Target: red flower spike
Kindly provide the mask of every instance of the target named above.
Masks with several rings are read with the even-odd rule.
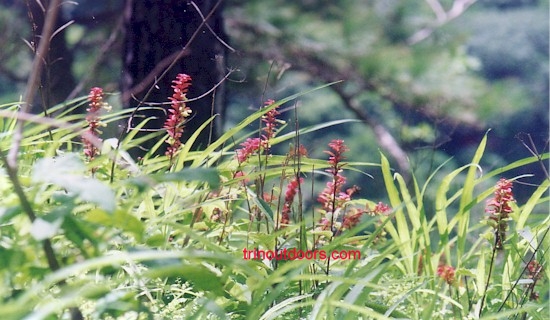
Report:
[[[165,155],[171,158],[178,152],[180,147],[182,144],[180,140],[183,134],[185,121],[190,115],[192,111],[186,104],[187,99],[186,94],[191,83],[192,78],[188,75],[184,74],[178,74],[175,80],[172,81],[173,85],[174,93],[169,99],[171,102],[170,108],[168,111],[168,116],[163,126],[167,131],[169,137],[166,141],[169,145]]]
[[[262,129],[263,133],[260,138],[250,138],[241,144],[242,148],[236,150],[236,156],[239,163],[240,164],[246,161],[253,153],[260,151],[263,147],[263,152],[268,153],[270,146],[269,140],[275,137],[275,133],[277,124],[277,117],[280,113],[276,109],[272,109],[263,116],[261,121],[266,125]],[[272,100],[267,100],[265,103],[266,107],[271,105],[276,101]]]
[[[289,156],[293,157],[297,155],[299,155],[303,157],[307,157],[308,156],[308,152],[306,148],[306,147],[301,144],[300,144],[297,151],[294,147],[290,148],[289,155]]]
[[[361,209],[355,209],[350,212],[351,213],[346,213],[346,217],[345,215],[342,225],[342,229],[351,229],[356,226],[359,222],[361,217],[366,211]]]
[[[515,201],[512,191],[512,182],[506,179],[502,178],[497,183],[495,187],[494,197],[487,202],[486,212],[495,215],[502,215],[508,218],[508,214],[512,212],[512,208],[510,207],[510,203]]]
[[[303,178],[296,179],[296,177],[294,177],[287,186],[281,217],[281,225],[290,224],[290,215],[291,207],[298,190],[299,185],[303,183]]]
[[[344,140],[336,139],[334,140],[333,140],[328,144],[332,151],[324,151],[330,156],[328,161],[333,167],[337,168],[341,167],[341,162],[346,158],[342,155],[350,149],[344,144]]]
[[[537,261],[533,260],[528,263],[527,267],[528,275],[530,279],[538,280],[542,279],[543,275],[543,268],[541,264]]]
[[[328,162],[330,166],[326,171],[332,175],[333,177],[332,181],[327,182],[325,189],[321,193],[318,198],[318,200],[322,205],[326,213],[331,212],[335,212],[337,208],[340,208],[345,202],[350,200],[352,194],[348,194],[341,191],[347,179],[339,173],[343,170],[341,170],[344,164],[340,162],[346,158],[342,155],[350,149],[345,145],[343,140],[337,139],[331,141],[328,145],[332,150],[330,151],[325,151],[325,153],[329,154],[329,158]]]
[[[259,138],[249,138],[244,141],[244,142],[240,144],[243,148],[239,149],[236,150],[236,154],[238,162],[241,163],[245,162],[250,156],[259,150],[260,150],[261,144],[261,139]]]
[[[490,214],[489,219],[497,222],[494,226],[495,230],[495,249],[503,249],[503,243],[506,238],[506,231],[508,226],[507,219],[509,218],[509,214],[513,211],[510,204],[515,201],[512,191],[512,182],[506,179],[502,178],[496,184],[493,198],[489,199],[487,202],[485,212]]]
[[[327,182],[325,189],[321,193],[318,198],[318,200],[322,205],[325,212],[334,212],[338,208],[342,206],[345,202],[351,200],[350,195],[341,191],[343,186],[346,182],[346,178],[338,173],[333,177],[333,181]]]
[[[264,133],[262,136],[262,144],[265,148],[269,148],[269,140],[275,136],[275,132],[277,124],[277,116],[281,114],[275,108],[269,111],[262,117],[262,121],[265,125],[263,128]],[[272,100],[267,100],[265,103],[266,107],[271,105],[276,101]]]
[[[88,123],[88,133],[93,136],[98,137],[100,133],[98,129],[100,125],[99,113],[101,109],[104,105],[103,98],[103,92],[102,88],[96,87],[92,87],[88,96],[89,106],[86,110],[87,110],[86,120]],[[84,155],[91,161],[100,153],[96,146],[86,139],[84,138],[82,139],[84,146]]]

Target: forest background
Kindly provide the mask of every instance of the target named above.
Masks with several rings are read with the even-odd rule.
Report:
[[[467,162],[486,130],[491,129],[487,160],[490,169],[529,155],[523,144],[530,136],[537,147],[543,150],[548,140],[549,78],[548,74],[549,22],[547,1],[525,0],[441,1],[345,1],[226,1],[219,11],[223,16],[222,37],[227,40],[226,71],[231,70],[222,109],[224,128],[229,128],[261,104],[260,98],[279,98],[329,82],[344,81],[315,96],[303,97],[299,104],[301,126],[354,117],[360,122],[336,126],[302,138],[302,142],[317,157],[323,152],[314,145],[338,136],[350,146],[352,159],[360,155],[361,161],[375,161],[379,149],[388,153],[393,164],[403,173],[410,169],[420,178],[451,156],[455,168]],[[122,80],[124,29],[122,22],[123,1],[79,1],[64,4],[59,24],[72,23],[64,29],[61,57],[50,62],[49,79],[43,82],[41,102],[50,106],[67,98],[85,94],[90,86],[100,85],[110,92],[119,92]],[[22,93],[33,57],[31,49],[33,29],[24,1],[3,1],[0,5],[1,50],[0,55],[0,103],[17,101]],[[121,96],[114,96],[108,101],[116,108],[121,106]],[[285,112],[283,118],[290,121],[294,116],[293,112]],[[362,191],[375,196],[377,187]],[[527,171],[538,170],[527,166]]]

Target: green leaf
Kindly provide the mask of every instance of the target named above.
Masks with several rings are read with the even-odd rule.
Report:
[[[300,128],[298,134],[301,135],[318,131],[327,128],[335,126],[342,124],[351,123],[361,123],[361,120],[353,119],[343,119],[339,120],[325,122],[309,126],[304,128]],[[296,137],[297,133],[293,131],[280,136],[274,138],[271,142],[273,145],[278,144],[287,140],[293,139]]]
[[[248,188],[247,187],[247,192],[250,196],[250,200],[256,205],[271,223],[274,223],[273,217],[274,215],[273,211],[267,202],[256,195],[253,191]]]
[[[223,295],[223,284],[220,278],[212,271],[201,265],[192,265],[179,263],[152,269],[147,272],[147,276],[150,278],[163,278],[178,277],[190,282],[197,290],[206,291],[212,291],[219,295]]]
[[[522,208],[518,218],[517,219],[517,224],[516,229],[522,229],[524,228],[528,218],[531,214],[533,210],[538,203],[540,199],[547,191],[550,186],[550,180],[545,179],[537,189],[533,193],[526,203]]]
[[[399,192],[394,183],[394,180],[392,176],[389,162],[385,156],[381,154],[381,167],[384,181],[390,202],[395,211],[395,215],[396,231],[391,221],[386,224],[386,227],[389,233],[396,242],[403,257],[408,257],[405,264],[409,272],[413,272],[414,267],[413,264],[413,252],[410,233],[408,224],[402,208],[402,203]]]
[[[30,231],[30,233],[37,241],[41,241],[52,237],[56,235],[60,229],[64,219],[58,219],[51,221],[47,221],[41,218],[38,218],[33,221]]]
[[[469,224],[470,211],[469,208],[473,198],[473,193],[475,184],[476,174],[479,168],[479,163],[484,153],[487,141],[487,134],[485,134],[476,151],[472,160],[471,165],[468,170],[462,191],[462,195],[460,201],[460,208],[457,216],[458,220],[458,230],[457,234],[458,238],[457,243],[457,254],[460,258],[464,253]],[[458,266],[460,266],[460,259],[458,261]]]
[[[14,206],[16,207],[0,208],[0,224],[6,223],[6,222],[10,221],[10,220],[23,212],[20,206]]]
[[[209,187],[213,189],[218,188],[220,184],[220,179],[218,170],[214,168],[194,168],[190,169],[184,169],[180,171],[167,173],[148,175],[129,179],[128,182],[136,186],[141,190],[145,190],[147,187],[151,187],[159,183],[166,182],[198,181],[202,181],[208,183]]]
[[[87,169],[76,154],[69,153],[58,157],[41,159],[34,165],[31,180],[36,183],[48,183],[56,185],[79,197],[81,200],[93,203],[106,211],[111,212],[115,210],[115,196],[112,190],[106,185],[95,179],[85,177],[83,172]]]
[[[88,256],[85,244],[85,240],[88,240],[93,246],[97,251],[98,244],[102,239],[98,238],[97,234],[94,234],[94,230],[90,224],[85,221],[84,222],[80,216],[67,215],[64,220],[62,227],[64,231],[65,236],[77,246],[81,251],[83,255]]]
[[[463,216],[456,216],[452,219],[450,223],[448,222],[446,209],[450,204],[451,201],[447,198],[447,193],[453,180],[464,170],[473,165],[467,164],[453,171],[444,177],[437,190],[435,202],[436,218],[438,230],[440,237],[440,244],[445,246],[448,242],[449,238],[449,234],[451,230],[453,225],[457,223],[457,219],[460,219],[459,223],[465,223],[460,221],[467,219]],[[448,258],[451,254],[447,254]]]
[[[162,234],[158,233],[150,236],[146,239],[146,244],[151,247],[161,247],[161,246],[166,244],[167,242],[166,236]]]
[[[100,224],[106,226],[118,228],[124,231],[131,232],[140,240],[142,239],[144,231],[144,227],[141,221],[132,215],[122,210],[116,210],[113,215],[108,214],[104,211],[95,209],[89,212],[86,217],[87,221],[94,223]]]

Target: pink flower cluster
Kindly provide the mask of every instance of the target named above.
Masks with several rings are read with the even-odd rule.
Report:
[[[528,285],[528,293],[530,290],[530,300],[537,300],[541,297],[540,296],[538,292],[534,290],[536,285],[538,281],[542,279],[544,274],[544,269],[542,265],[536,260],[531,260],[527,265],[527,272],[529,279],[533,279],[533,282]]]
[[[318,195],[318,200],[321,204],[324,211],[327,212],[334,212],[338,208],[342,207],[344,203],[351,199],[349,193],[341,191],[343,186],[346,182],[346,178],[338,172],[333,178],[333,180],[328,182],[322,192]]]
[[[437,275],[441,278],[447,282],[447,284],[451,285],[454,283],[455,279],[455,268],[451,266],[447,265],[439,265],[437,269]]]
[[[303,178],[296,179],[296,177],[294,177],[287,186],[281,217],[281,227],[290,223],[290,215],[292,204],[297,193],[299,185],[303,183]]]
[[[102,88],[97,87],[93,87],[90,92],[88,96],[89,106],[86,110],[87,110],[86,120],[88,124],[87,132],[93,136],[98,137],[100,132],[98,128],[100,127],[100,117],[99,117],[101,108],[104,107],[103,96],[103,92]],[[85,138],[83,138],[84,149],[84,153],[90,161],[94,159],[99,153],[98,149],[92,142]]]
[[[510,204],[515,201],[512,191],[512,182],[506,179],[502,178],[496,184],[493,198],[488,201],[486,207],[486,212],[490,214],[498,216],[498,215],[503,216],[507,218],[509,214],[513,211]]]
[[[367,206],[367,212],[368,214],[373,216],[378,215],[388,215],[392,210],[392,208],[386,204],[379,202],[379,203],[375,205],[375,206],[371,211]]]
[[[509,215],[513,210],[511,207],[511,203],[515,201],[512,191],[512,182],[506,179],[502,178],[496,184],[493,198],[489,199],[487,202],[485,212],[490,214],[489,219],[494,221],[495,235],[495,248],[499,250],[503,248],[503,243],[506,238],[506,232],[508,224]]]
[[[347,158],[343,155],[350,149],[345,145],[343,140],[335,139],[328,144],[331,150],[324,152],[329,155],[328,164],[331,166],[325,171],[332,175],[332,180],[327,182],[325,187],[318,197],[318,202],[322,205],[320,227],[323,230],[332,230],[335,234],[339,234],[343,230],[347,230],[351,229],[357,225],[363,215],[379,216],[384,215],[388,215],[392,209],[387,205],[381,202],[377,203],[372,210],[368,205],[364,208],[345,208],[346,204],[359,189],[356,185],[343,191],[346,179],[342,174],[343,168],[346,164],[342,162]],[[336,222],[338,215],[342,215],[341,219],[341,223]]]
[[[281,113],[276,109],[272,109],[265,114],[262,118],[262,122],[264,123],[264,127],[261,129],[265,132],[262,135],[262,145],[266,150],[270,148],[270,139],[274,138],[278,120],[277,117]],[[265,102],[266,107],[271,105],[275,103],[275,100],[270,99]]]
[[[260,149],[262,143],[260,138],[248,138],[242,143],[241,144],[242,148],[236,150],[236,156],[239,163],[242,163],[246,161],[249,157]]]
[[[270,140],[275,137],[278,119],[276,118],[280,113],[276,109],[272,109],[265,114],[262,118],[262,123],[264,123],[264,127],[262,129],[263,133],[261,137],[249,138],[239,145],[243,147],[236,150],[236,156],[239,163],[245,162],[250,156],[260,151],[263,147],[264,151],[268,151],[270,147]],[[270,99],[265,102],[266,107],[271,106],[275,101]]]
[[[321,204],[324,211],[328,213],[334,213],[336,209],[341,207],[345,202],[350,200],[351,194],[354,192],[343,192],[342,189],[347,179],[341,174],[342,168],[345,164],[341,162],[345,159],[343,154],[347,151],[349,151],[343,140],[335,139],[328,144],[332,151],[325,151],[325,153],[329,154],[329,158],[328,162],[330,166],[326,171],[332,175],[332,181],[327,182],[325,189],[319,195],[318,200]]]
[[[172,102],[168,111],[169,115],[164,124],[164,127],[167,131],[169,137],[166,141],[169,145],[166,152],[166,156],[170,157],[171,160],[176,153],[177,153],[181,145],[181,138],[183,134],[185,121],[190,115],[192,111],[186,104],[187,99],[186,94],[191,83],[192,78],[186,74],[178,74],[175,80],[172,81],[173,84],[174,94],[168,99]]]

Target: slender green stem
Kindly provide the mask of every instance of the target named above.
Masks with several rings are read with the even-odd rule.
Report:
[[[499,230],[495,230],[495,243],[493,247],[490,263],[489,269],[485,286],[484,294],[483,295],[481,301],[479,313],[479,317],[481,317],[483,310],[485,300],[487,295],[487,291],[489,286],[490,280],[492,273],[493,268],[499,240]]]
[[[502,302],[498,310],[499,313],[503,308],[510,297],[511,297],[512,293],[516,287],[520,282],[519,281],[515,281],[505,298]],[[539,242],[540,243],[544,243],[544,240],[548,234],[550,230],[549,226],[545,231]],[[533,249],[532,260],[534,256],[535,257],[540,248],[540,245]],[[520,275],[524,275],[526,271],[529,263],[526,263]]]

